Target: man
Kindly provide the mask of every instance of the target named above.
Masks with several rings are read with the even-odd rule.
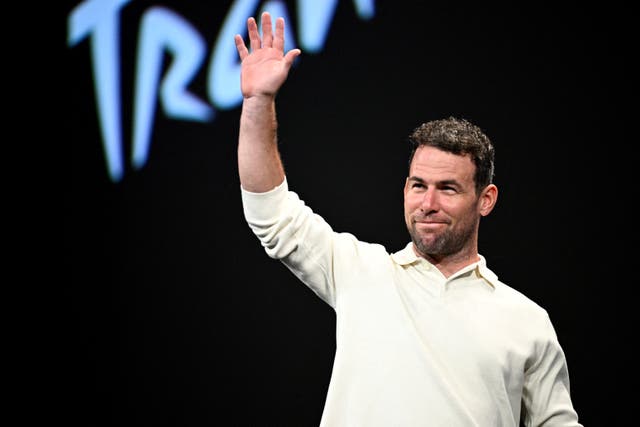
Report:
[[[239,132],[238,163],[245,217],[270,257],[278,259],[336,311],[336,354],[321,426],[465,426],[518,426],[521,420],[528,426],[581,426],[570,399],[567,363],[546,311],[521,294],[498,280],[477,250],[480,218],[489,214],[497,203],[498,189],[492,182],[494,155],[492,143],[476,125],[453,118],[428,122],[418,127],[411,136],[414,148],[404,189],[404,212],[411,241],[403,250],[389,255],[383,246],[359,241],[349,233],[337,233],[289,189],[277,146],[276,96],[300,50],[284,51],[284,20],[277,18],[274,35],[270,15],[262,14],[262,38],[254,18],[247,19],[250,52],[239,34],[234,38],[240,58],[243,101]]]

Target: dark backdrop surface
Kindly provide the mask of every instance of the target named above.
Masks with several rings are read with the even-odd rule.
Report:
[[[495,211],[481,223],[480,251],[501,280],[532,298],[548,310],[568,359],[574,403],[585,426],[613,425],[609,408],[612,386],[603,361],[620,349],[610,318],[616,311],[620,276],[614,236],[624,236],[629,199],[611,191],[630,185],[618,156],[628,157],[629,128],[624,103],[629,83],[629,12],[616,6],[551,7],[535,3],[499,7],[480,3],[445,5],[440,2],[375,1],[375,16],[369,20],[358,19],[351,1],[339,1],[322,51],[302,54],[278,97],[281,149],[290,186],[338,231],[349,231],[363,240],[382,243],[393,253],[409,241],[402,215],[402,191],[407,165],[407,135],[422,121],[453,115],[466,118],[483,128],[496,145],[496,183],[501,191]],[[108,176],[96,110],[90,43],[87,39],[71,48],[60,42],[65,80],[62,210],[64,215],[60,253],[66,279],[58,292],[60,300],[55,318],[59,409],[66,424],[89,426],[126,425],[180,426],[221,425],[317,426],[331,372],[335,340],[333,311],[293,277],[285,267],[267,257],[243,219],[236,160],[239,107],[219,111],[208,123],[172,119],[158,105],[153,124],[148,162],[137,171],[126,160],[124,177],[116,183]],[[162,5],[185,17],[212,47],[232,2],[164,1],[132,1],[120,10],[123,150],[129,156],[137,30],[148,7]],[[189,90],[206,101],[207,63],[194,76]],[[299,23],[295,14],[298,3],[287,1],[292,29]],[[59,25],[63,26],[78,2],[69,2]]]

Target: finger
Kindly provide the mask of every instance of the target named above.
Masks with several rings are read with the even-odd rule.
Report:
[[[236,47],[241,61],[248,55],[248,50],[245,45],[243,38],[238,34],[237,33],[234,37]]]
[[[291,67],[295,59],[301,54],[301,50],[299,49],[292,49],[284,56],[284,60],[287,66],[287,67]]]
[[[284,18],[280,17],[276,19],[275,38],[273,42],[273,47],[281,51],[284,51]]]
[[[261,17],[262,31],[262,47],[272,47],[273,41],[272,24],[270,14],[264,11]]]
[[[259,49],[261,45],[260,37],[255,19],[251,16],[247,21],[247,25],[248,33],[250,41],[250,47],[252,51]]]

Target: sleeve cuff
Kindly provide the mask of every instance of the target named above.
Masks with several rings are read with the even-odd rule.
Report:
[[[259,222],[272,219],[281,211],[287,199],[288,187],[287,177],[285,177],[282,183],[268,191],[259,193],[246,190],[241,186],[241,194],[244,214],[246,219],[250,222]]]

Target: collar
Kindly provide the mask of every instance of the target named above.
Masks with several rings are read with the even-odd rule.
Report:
[[[479,261],[464,267],[453,275],[450,277],[453,278],[474,270],[478,276],[483,278],[491,287],[495,289],[498,282],[498,278],[496,274],[487,267],[485,258],[479,254]],[[405,266],[419,262],[424,263],[430,268],[435,268],[435,266],[427,260],[421,257],[417,256],[413,248],[413,243],[409,242],[403,249],[392,254],[391,257],[394,262],[402,266]]]

